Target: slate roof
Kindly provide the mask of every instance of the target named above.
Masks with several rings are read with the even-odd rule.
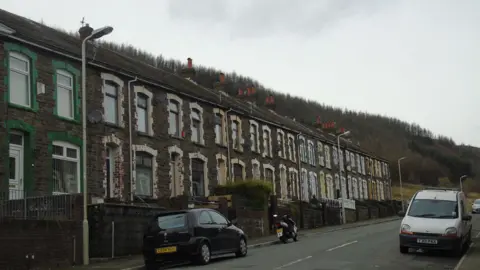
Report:
[[[110,50],[100,47],[94,50],[94,46],[87,46],[87,59],[92,63],[100,65],[133,78],[137,76],[139,80],[157,85],[181,95],[186,95],[215,104],[224,108],[233,108],[234,112],[243,112],[242,114],[280,126],[323,141],[328,141],[334,144],[336,143],[335,136],[326,133],[301,124],[287,117],[282,116],[262,107],[254,106],[252,113],[250,113],[250,105],[244,101],[227,95],[222,95],[221,102],[219,93],[215,90],[206,88],[188,80],[177,74],[157,68],[140,61]],[[59,53],[65,54],[80,59],[81,57],[81,43],[80,39],[67,33],[52,28],[39,23],[4,10],[0,9],[0,23],[16,31],[13,34],[1,33],[0,34],[14,39],[17,38],[45,47]],[[349,147],[368,155],[376,156],[354,145],[350,144]],[[384,160],[383,158],[375,157],[380,160]]]

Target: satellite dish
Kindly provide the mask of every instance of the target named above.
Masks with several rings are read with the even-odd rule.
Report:
[[[101,111],[97,109],[93,111],[88,114],[88,120],[89,122],[94,124],[101,123],[103,120],[103,115],[102,111]]]

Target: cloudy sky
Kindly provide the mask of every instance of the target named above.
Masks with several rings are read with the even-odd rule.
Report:
[[[391,116],[419,124],[437,133],[452,137],[455,141],[480,146],[480,105],[480,30],[480,0],[303,0],[299,1],[273,0],[93,0],[74,1],[48,0],[1,0],[1,8],[28,18],[73,31],[79,28],[83,16],[94,28],[110,24],[116,30],[105,39],[129,44],[169,58],[184,59],[192,56],[194,63],[247,75],[274,89],[339,107]]]

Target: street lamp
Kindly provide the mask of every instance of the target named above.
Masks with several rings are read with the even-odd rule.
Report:
[[[401,176],[401,165],[400,161],[404,159],[406,159],[406,157],[402,157],[398,159],[398,167],[399,175],[400,191],[402,207],[402,208],[403,213],[405,211],[404,207],[403,194],[402,177]]]
[[[462,184],[463,179],[469,177],[466,175],[464,175],[460,177],[460,190],[463,191],[463,182]]]
[[[87,41],[97,39],[109,34],[113,31],[113,27],[106,26],[101,28],[96,29],[88,36],[82,40],[82,46],[81,50],[82,56],[82,75],[81,73],[82,81],[82,135],[83,143],[82,150],[83,172],[83,225],[82,223],[83,231],[83,261],[84,265],[89,265],[89,228],[87,212],[87,168],[87,111],[86,100],[87,102],[86,93],[86,45]]]
[[[339,161],[339,168],[340,168],[339,172],[340,192],[342,200],[341,206],[342,224],[346,224],[345,208],[344,204],[345,200],[343,191],[342,175],[340,164],[340,137],[349,135],[350,133],[350,131],[345,131],[337,136],[337,154]]]

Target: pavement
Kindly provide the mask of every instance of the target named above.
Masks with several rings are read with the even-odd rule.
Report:
[[[299,233],[299,241],[282,244],[273,236],[249,241],[249,254],[244,258],[236,258],[232,256],[226,256],[215,259],[207,266],[181,265],[173,266],[163,269],[182,270],[222,270],[243,269],[264,270],[268,269],[277,270],[281,269],[310,270],[364,270],[377,269],[400,270],[421,270],[425,269],[438,270],[480,270],[480,238],[475,238],[472,248],[461,258],[456,258],[444,253],[426,253],[412,252],[408,254],[400,254],[398,244],[398,232],[400,221],[397,217],[388,219],[380,219],[364,222],[304,231]],[[140,255],[128,258],[95,264],[85,267],[76,267],[76,269],[123,270],[142,270],[143,261]],[[473,217],[474,230],[472,236],[480,237],[480,214]]]
[[[462,258],[460,262],[455,270],[476,270],[480,269],[480,214],[473,214],[473,226],[472,237],[473,237],[471,246],[469,250]]]

